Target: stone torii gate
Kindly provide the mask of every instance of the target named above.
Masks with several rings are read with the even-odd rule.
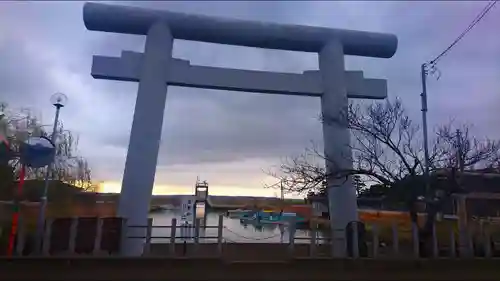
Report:
[[[344,55],[386,58],[392,57],[397,49],[397,39],[395,35],[317,27],[255,22],[169,12],[95,3],[86,3],[83,10],[83,19],[88,30],[141,35],[146,35],[145,53],[123,51],[120,57],[94,56],[91,74],[94,78],[124,81],[135,81],[139,83],[134,115],[125,166],[118,214],[134,225],[146,225],[150,200],[155,176],[168,85],[236,91],[320,97],[322,115],[339,116],[348,105],[348,98],[383,99],[387,96],[387,87],[385,79],[364,79],[362,71],[344,71]],[[190,65],[189,61],[172,58],[173,39],[178,39],[243,46],[319,53],[319,71],[306,71],[301,74],[266,72]],[[333,236],[333,254],[337,257],[345,256],[345,228],[347,223],[358,219],[356,196],[351,180],[328,178],[328,196]],[[327,171],[352,167],[349,130],[343,124],[323,124],[324,153],[336,164],[326,163]],[[139,255],[142,251],[142,242],[137,239],[129,239],[124,242],[125,255]],[[145,232],[135,228],[128,231],[129,236],[141,236]]]

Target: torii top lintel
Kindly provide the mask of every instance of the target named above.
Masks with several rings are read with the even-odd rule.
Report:
[[[393,56],[397,49],[397,36],[390,34],[378,33],[309,26],[277,24],[205,16],[171,12],[163,10],[153,10],[127,6],[112,5],[88,2],[84,4],[83,15],[84,23],[88,30],[141,35],[146,35],[151,25],[159,21],[165,22],[169,27],[174,38],[185,40],[274,49],[310,52],[319,52],[324,45],[332,40],[338,40],[342,43],[344,54],[370,57],[389,58]]]

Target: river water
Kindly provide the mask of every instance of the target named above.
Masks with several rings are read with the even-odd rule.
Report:
[[[234,219],[224,216],[223,225],[223,238],[225,242],[252,243],[288,243],[290,234],[287,227],[278,225],[268,224],[261,225],[245,224],[241,223],[239,219]],[[149,214],[153,220],[152,243],[169,243],[171,228],[162,228],[162,226],[170,226],[173,218],[176,218],[179,224],[181,215],[179,211],[175,210],[167,210],[162,212]],[[217,229],[219,213],[210,211],[207,215],[207,229],[200,228],[200,243],[217,243]],[[295,232],[295,243],[310,243],[311,232],[310,230],[297,229]],[[175,237],[181,237],[178,230]],[[210,238],[202,238],[205,236]]]

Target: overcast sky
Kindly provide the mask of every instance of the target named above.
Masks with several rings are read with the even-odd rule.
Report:
[[[45,123],[51,123],[54,114],[48,98],[55,92],[64,92],[70,101],[61,114],[65,127],[80,135],[80,151],[90,162],[96,180],[121,182],[137,88],[135,83],[94,80],[90,75],[92,55],[118,55],[123,50],[143,51],[144,37],[87,31],[83,24],[82,13],[83,2],[20,2],[1,1],[0,6],[0,100],[8,102],[13,107],[31,107],[41,114]],[[321,143],[321,126],[318,119],[320,99],[169,87],[157,174],[157,184],[191,188],[198,175],[219,188],[219,192],[265,194],[261,189],[265,176],[262,171],[278,163],[280,158],[300,153],[312,142]],[[365,77],[388,78],[390,98],[400,97],[416,121],[420,122],[420,64],[435,57],[456,38],[484,6],[487,2],[433,2],[400,1],[380,2],[337,1],[277,2],[252,1],[248,2],[187,2],[148,2],[122,3],[113,0],[113,3],[234,18],[363,30],[397,34],[399,41],[398,51],[392,59],[377,59],[348,57],[346,62],[348,70],[364,70]],[[500,38],[497,33],[500,22],[500,8],[496,7],[437,65],[442,74],[440,79],[429,81],[429,121],[431,126],[454,119],[458,122],[474,123],[473,132],[479,136],[500,137]],[[192,60],[191,64],[286,72],[299,72],[317,68],[317,55],[303,53],[265,50],[182,41],[176,40],[174,47],[174,57]]]

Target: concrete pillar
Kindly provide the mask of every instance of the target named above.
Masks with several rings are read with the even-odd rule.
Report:
[[[348,102],[345,77],[344,56],[343,48],[340,42],[336,41],[332,41],[324,46],[319,54],[319,68],[321,73],[322,79],[323,94],[321,98],[321,109],[323,116],[342,117],[347,110]],[[327,177],[329,211],[330,215],[333,239],[333,255],[336,257],[342,257],[346,255],[346,244],[345,229],[348,223],[357,219],[357,206],[356,195],[350,176],[348,179],[344,178]],[[330,123],[323,122],[324,153],[326,157],[332,161],[326,161],[326,169],[327,173],[331,173],[338,169],[343,170],[352,168],[352,154],[350,146],[350,133],[345,123],[340,122]]]
[[[127,219],[128,225],[139,225],[146,226],[152,191],[154,182],[162,128],[163,117],[165,108],[167,89],[166,77],[169,64],[172,56],[173,40],[169,27],[161,22],[152,25],[147,35],[143,60],[130,138],[124,172],[118,214]],[[142,254],[143,239],[130,239],[124,239],[123,253],[128,256],[137,256]],[[127,228],[127,236],[145,236],[146,228]]]

